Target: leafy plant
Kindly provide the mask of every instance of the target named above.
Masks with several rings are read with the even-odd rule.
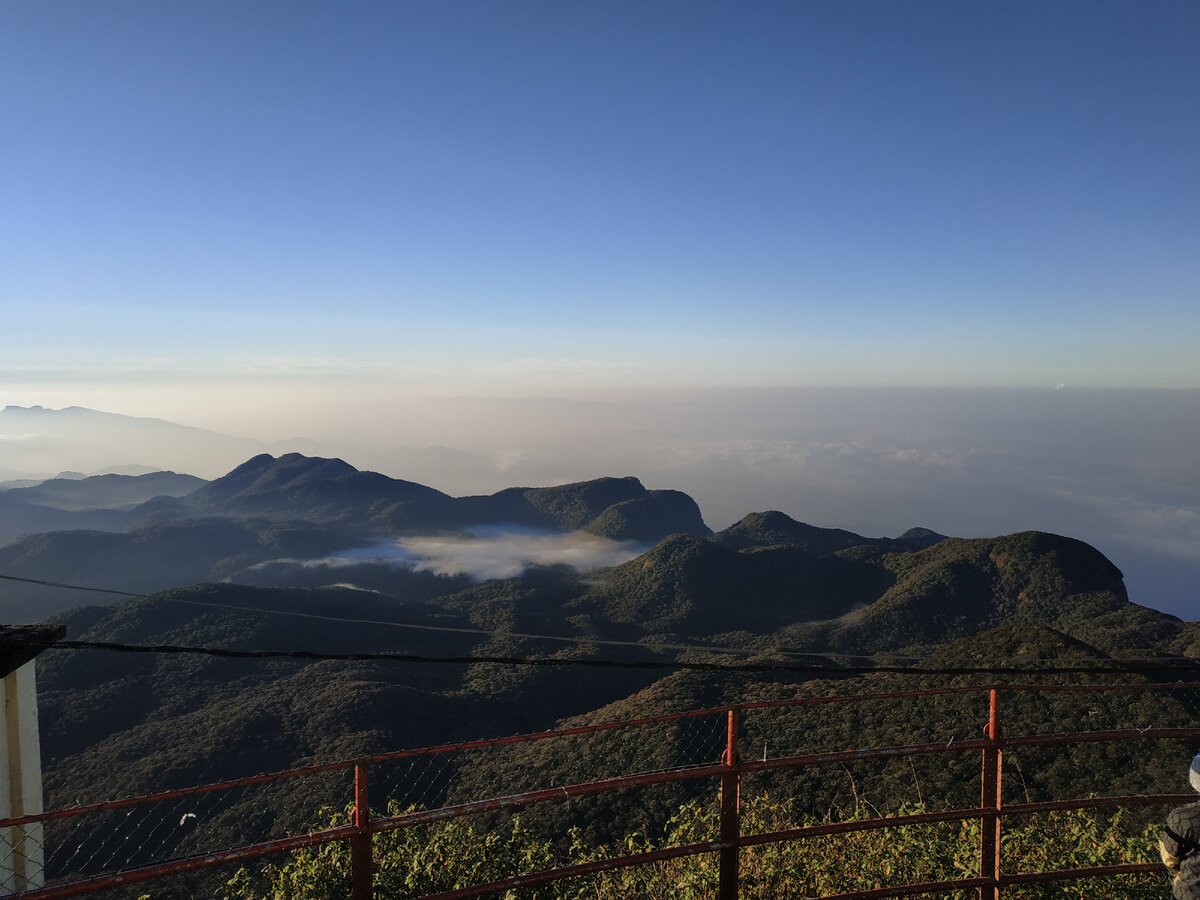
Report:
[[[489,828],[464,819],[381,833],[374,838],[376,895],[392,898],[416,897],[536,871],[713,840],[717,833],[717,804],[684,803],[654,839],[639,831],[607,845],[589,843],[577,827],[558,841],[536,834],[515,817],[508,826]],[[747,848],[740,855],[741,896],[749,898],[810,897],[905,884],[977,877],[981,826],[973,819],[826,835]],[[1128,829],[1121,813],[1105,815],[1088,810],[1056,812],[1005,829],[1002,856],[1009,871],[1039,871],[1155,861],[1156,828]],[[505,900],[573,900],[636,897],[652,900],[699,900],[715,895],[719,869],[717,855],[709,853],[605,871],[597,874],[504,893]],[[350,896],[350,857],[348,845],[342,842],[301,850],[285,863],[238,871],[225,887],[225,900],[324,900]],[[1164,897],[1166,874],[1032,884],[1008,889],[1005,896],[1025,900],[1078,897],[1147,900]],[[830,823],[831,814],[819,819],[796,812],[793,801],[763,794],[742,804],[742,832],[752,834]],[[861,821],[881,814],[863,802],[849,821]],[[899,816],[928,811],[922,803],[898,807]],[[348,812],[330,815],[330,825],[347,824]],[[975,890],[962,890],[947,898],[974,898]]]

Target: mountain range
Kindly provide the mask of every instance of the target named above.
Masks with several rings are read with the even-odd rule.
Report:
[[[647,489],[635,478],[607,478],[555,487],[511,488],[492,495],[454,498],[426,486],[358,470],[342,461],[289,454],[276,458],[262,453],[210,483],[168,472],[136,476],[101,476],[69,481],[60,479],[0,492],[0,505],[7,536],[22,535],[0,549],[0,572],[32,580],[69,581],[115,590],[140,593],[207,580],[236,579],[237,573],[280,559],[310,559],[404,535],[460,534],[470,527],[487,525],[565,532],[577,530],[618,541],[653,542],[674,532],[703,536],[710,534],[693,499],[677,491]],[[13,583],[0,602],[0,616],[11,622],[34,621],[75,604],[61,592],[30,583]],[[410,571],[395,569],[393,581],[408,582]]]
[[[199,484],[169,473],[117,481],[107,476],[19,489],[20,503],[83,518],[107,510],[115,530],[79,529],[30,534],[0,548],[0,574],[137,593],[109,605],[76,606],[79,601],[107,598],[6,581],[6,613],[64,622],[70,639],[138,644],[459,657],[510,657],[668,664],[688,662],[820,663],[834,673],[845,661],[1067,659],[1109,662],[1132,656],[1168,658],[1200,656],[1200,627],[1129,601],[1120,570],[1090,545],[1067,537],[1032,531],[985,539],[958,539],[917,527],[890,539],[803,524],[777,511],[756,512],[714,535],[686,493],[647,489],[632,476],[455,498],[425,486],[355,469],[340,459],[257,455],[219,478]],[[556,724],[822,690],[828,680],[866,678],[783,671],[770,674],[509,666],[497,663],[262,661],[54,650],[38,661],[48,803],[95,800],[390,749],[552,727]],[[624,549],[625,562],[582,571],[564,561],[528,565],[518,577],[481,579],[467,571],[439,572],[411,561],[343,551],[414,536],[488,546],[480,528],[610,542]]]
[[[268,448],[259,442],[157,419],[116,414],[75,406],[60,409],[6,405],[0,412],[0,438],[4,438],[0,458],[0,477],[7,480],[31,477],[68,468],[93,472],[134,463],[151,469],[178,468],[194,472],[222,471],[253,454]]]
[[[0,487],[34,485],[68,468],[90,474],[140,474],[164,470],[184,471],[207,478],[217,477],[255,454],[300,452],[310,456],[348,455],[380,470],[408,473],[429,480],[448,479],[470,491],[498,483],[494,460],[453,446],[359,445],[339,437],[334,446],[305,436],[272,441],[252,439],[154,418],[119,414],[77,406],[59,409],[9,404],[0,409]]]

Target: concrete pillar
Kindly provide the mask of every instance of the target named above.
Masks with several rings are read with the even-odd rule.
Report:
[[[43,807],[40,752],[34,663],[29,661],[3,678],[0,706],[0,819],[42,813]],[[13,893],[42,886],[44,882],[43,827],[41,822],[0,828],[0,892]]]

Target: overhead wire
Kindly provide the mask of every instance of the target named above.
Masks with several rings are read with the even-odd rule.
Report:
[[[0,579],[72,590],[98,592],[138,599],[152,599],[194,606],[285,616],[342,623],[380,626],[433,632],[466,634],[474,636],[515,638],[581,644],[594,644],[645,649],[648,645],[635,641],[624,641],[584,636],[575,636],[520,632],[505,632],[501,635],[493,631],[465,626],[442,626],[387,620],[357,618],[244,605],[203,601],[170,596],[166,593],[145,594],[105,588],[90,587],[0,574]],[[739,654],[747,652],[742,648],[738,648],[680,643],[656,643],[653,649],[688,650],[701,650],[709,652]]]
[[[912,660],[912,665],[874,663],[867,665],[773,661],[726,663],[659,659],[633,660],[475,655],[428,655],[404,653],[337,653],[303,650],[240,650],[216,647],[67,640],[38,640],[22,636],[0,637],[0,642],[41,649],[92,650],[140,654],[191,655],[245,659],[293,659],[311,661],[378,661],[472,665],[485,664],[555,668],[576,667],[631,669],[846,675],[871,674],[948,675],[1087,674],[1141,674],[1200,670],[1200,661],[1184,657],[1120,658],[1101,665],[1091,661],[1029,659],[1028,665],[926,666],[914,657],[894,656],[892,660]],[[196,606],[342,622],[467,634],[496,638],[519,638],[631,647],[650,651],[671,650],[752,654],[754,648],[722,648],[691,644],[651,644],[593,638],[499,632],[463,627],[421,625],[383,620],[361,619],[185,599],[162,593],[152,595],[107,588],[85,586],[0,574],[0,579],[64,589],[112,594],[138,599],[154,599]],[[810,657],[829,659],[816,654],[804,654]],[[837,654],[852,659],[856,654]]]

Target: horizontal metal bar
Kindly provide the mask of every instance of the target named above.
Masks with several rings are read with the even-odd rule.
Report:
[[[1199,683],[1140,685],[1002,685],[953,687],[854,695],[762,701],[735,705],[740,711],[798,707],[836,703],[857,703],[874,700],[887,700],[977,693],[985,694],[990,690],[1056,692],[1093,692],[1200,689]],[[391,752],[370,757],[371,761],[385,761],[408,757],[483,748],[587,734],[616,729],[662,723],[697,717],[726,714],[733,706],[716,707],[615,722],[601,723],[520,735],[478,740]]]
[[[923,744],[814,753],[760,760],[745,760],[738,765],[741,772],[752,772],[869,759],[886,759],[955,752],[978,751],[992,743],[984,739],[971,739],[962,741],[938,742]]]
[[[887,692],[875,694],[841,695],[807,698],[794,698],[783,700],[758,701],[738,705],[741,710],[757,710],[771,708],[782,708],[845,703],[858,703],[877,700],[888,700],[977,693],[987,694],[988,689],[976,686],[953,687]]]
[[[740,847],[748,847],[825,835],[847,833],[869,830],[878,830],[949,821],[978,820],[987,811],[981,808],[973,808],[867,819],[807,826],[742,837],[738,841]]]
[[[835,894],[822,894],[822,900],[876,900],[880,898],[911,896],[926,894],[942,894],[951,890],[967,890],[988,886],[991,882],[985,878],[970,878],[889,887]]]
[[[195,795],[339,770],[352,768],[356,762],[351,760],[247,777],[134,797],[100,802],[0,820],[0,828],[15,826],[36,822],[43,822],[93,813],[108,811]]]
[[[1200,736],[1200,727],[1147,727],[1147,728],[1031,735],[1012,737],[1005,736],[999,743],[1005,749],[1016,747],[1047,745],[1155,739],[1192,739]]]
[[[731,707],[726,706],[646,717],[622,721],[550,730],[526,734],[454,743],[422,748],[394,751],[369,757],[370,762],[380,762],[412,757],[502,746],[596,733],[630,727],[636,727],[715,715],[725,715]]]
[[[358,832],[352,824],[287,838],[189,857],[148,866],[8,895],[9,900],[52,900],[184,873],[214,866],[218,866],[349,838]]]
[[[1142,693],[1151,691],[1200,690],[1200,682],[1174,682],[1172,683],[1111,684],[1095,685],[1048,685],[1040,684],[1018,685],[996,685],[995,690],[1040,693],[1096,693],[1115,692],[1122,693],[1131,692]]]
[[[731,770],[723,764],[629,776],[624,776],[593,782],[575,784],[537,790],[428,810],[424,810],[372,820],[370,830],[375,833],[508,808],[657,784],[671,783],[698,778],[721,776]]]
[[[1091,809],[1118,808],[1132,806],[1173,806],[1196,801],[1196,794],[1131,795],[1073,799],[1020,804],[1004,805],[1000,812],[1005,815],[1025,815],[1076,809]]]
[[[859,703],[867,701],[901,699],[978,693],[986,695],[992,690],[1012,692],[1045,693],[1143,693],[1149,691],[1200,690],[1200,682],[1183,683],[1129,684],[1062,685],[1023,684],[997,684],[910,690],[872,694],[844,695],[810,698],[794,698],[783,700],[758,701],[738,705],[741,710],[792,707],[837,703]]]
[[[716,852],[730,847],[719,840],[663,849],[625,856],[587,862],[486,883],[439,893],[421,896],[420,900],[456,900],[557,881],[608,871],[688,856]]]
[[[1050,881],[1087,879],[1125,874],[1165,874],[1165,870],[1161,863],[1134,863],[1105,866],[1031,873],[1009,874],[1001,877],[1001,886]]]

